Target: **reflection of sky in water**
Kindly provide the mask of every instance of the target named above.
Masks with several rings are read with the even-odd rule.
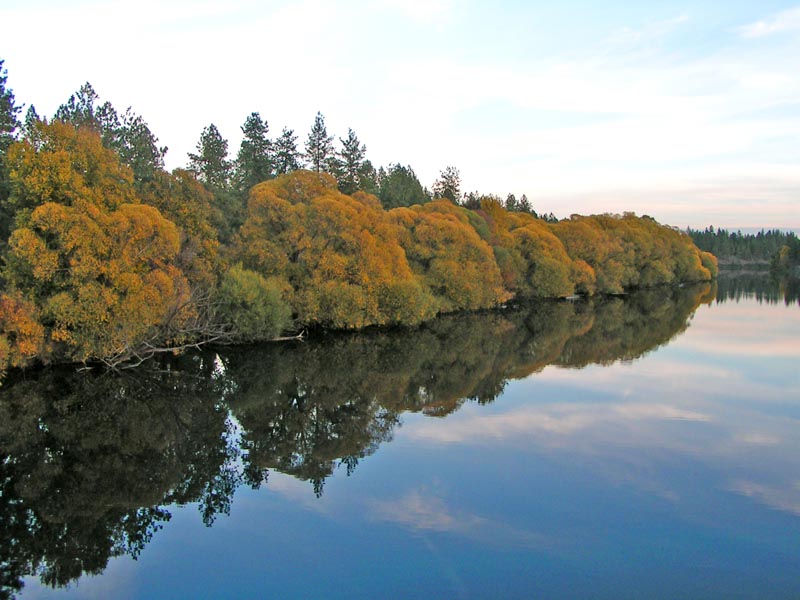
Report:
[[[273,471],[262,490],[239,489],[230,514],[205,529],[194,506],[174,510],[172,519],[135,562],[125,557],[112,562],[102,578],[84,578],[72,590],[77,597],[167,597],[436,597],[459,598],[520,597],[800,597],[800,343],[800,312],[797,308],[746,302],[699,307],[688,330],[668,345],[634,362],[574,369],[550,367],[526,379],[510,382],[502,398],[485,407],[469,403],[443,420],[407,413],[393,438],[348,477],[341,467],[326,484],[323,498],[315,498],[311,485]],[[23,599],[52,595],[29,579]]]

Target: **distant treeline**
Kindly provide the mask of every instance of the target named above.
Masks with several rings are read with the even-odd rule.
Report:
[[[794,233],[777,230],[762,230],[754,234],[730,231],[720,228],[716,229],[712,226],[702,230],[694,230],[690,228],[687,231],[696,245],[702,250],[713,253],[723,263],[757,263],[770,264],[778,255],[783,247],[798,247],[798,238]]]
[[[685,233],[630,214],[543,220],[520,208],[517,198],[467,197],[470,207],[458,204],[458,170],[447,168],[431,195],[410,193],[394,207],[376,197],[363,147],[352,132],[336,154],[319,113],[306,146],[304,170],[294,145],[266,138],[266,123],[254,112],[243,127],[244,138],[235,162],[227,160],[227,144],[212,125],[205,129],[187,170],[164,171],[163,149],[142,119],[129,110],[121,117],[109,103],[101,104],[88,84],[61,106],[50,121],[30,110],[23,124],[4,76],[0,79],[4,136],[0,152],[0,220],[4,289],[0,299],[0,368],[38,361],[101,361],[112,366],[139,362],[154,354],[203,343],[263,340],[308,326],[353,329],[374,325],[414,325],[441,313],[494,307],[516,297],[565,297],[573,294],[622,293],[632,288],[711,279],[716,273],[715,257],[699,250]],[[411,169],[396,166],[377,178],[387,191],[391,180],[415,181]]]

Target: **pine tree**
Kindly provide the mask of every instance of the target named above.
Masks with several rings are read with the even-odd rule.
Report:
[[[54,118],[77,127],[87,127],[99,133],[104,146],[116,152],[122,163],[127,165],[132,169],[136,183],[141,184],[152,180],[156,172],[164,168],[164,156],[168,148],[158,146],[158,140],[153,134],[142,117],[134,113],[130,106],[121,117],[114,107],[107,101],[99,105],[99,96],[88,81],[57,110]]]
[[[367,193],[377,196],[379,192],[378,177],[378,173],[374,167],[370,160],[366,159],[362,164],[359,171],[359,189]]]
[[[144,119],[128,108],[122,117],[118,130],[117,148],[121,161],[132,169],[135,182],[140,185],[153,180],[158,172],[164,170],[164,157],[167,151],[167,146],[158,147],[158,140],[152,133]]]
[[[0,161],[4,156],[6,151],[10,145],[16,138],[16,131],[21,126],[18,117],[22,107],[15,104],[15,97],[13,91],[6,87],[7,79],[7,70],[3,69],[4,60],[0,59]]]
[[[22,107],[16,105],[13,91],[6,87],[7,77],[7,72],[3,67],[4,61],[0,58],[0,247],[4,244],[10,231],[14,216],[9,209],[6,201],[9,195],[9,185],[5,162],[6,152],[11,144],[15,141],[17,132],[21,125],[18,118]]]
[[[508,193],[505,203],[505,207],[507,211],[514,211],[518,210],[518,201],[513,193]]]
[[[339,138],[342,145],[342,149],[338,154],[338,173],[339,189],[342,193],[351,194],[360,189],[362,189],[361,182],[366,153],[366,146],[360,142],[352,129],[348,129],[348,137],[345,139]]]
[[[440,172],[440,176],[433,185],[434,198],[446,198],[458,204],[461,194],[460,190],[461,182],[459,170],[455,167],[449,166]]]
[[[388,171],[381,168],[382,173],[379,173],[379,197],[383,206],[387,209],[403,206],[410,206],[416,204],[421,204],[429,200],[429,194],[423,187],[411,167],[398,164],[393,164],[388,167]]]
[[[294,131],[284,127],[280,136],[276,140],[274,146],[274,166],[276,175],[285,174],[302,168],[301,155],[297,148],[297,136],[294,135]]]
[[[517,210],[521,212],[532,213],[532,208],[528,199],[526,195],[523,194],[517,204]]]
[[[307,160],[311,169],[319,173],[320,172],[331,170],[332,165],[332,161],[335,157],[333,145],[333,136],[329,136],[326,129],[323,115],[318,112],[311,130],[307,139],[305,147]]]
[[[228,142],[221,135],[216,126],[212,123],[204,129],[197,145],[197,154],[189,153],[189,170],[195,173],[196,177],[214,191],[225,190],[228,186],[232,167],[228,157]]]
[[[235,164],[235,185],[240,194],[246,195],[252,186],[272,178],[274,175],[272,143],[267,136],[269,131],[267,120],[262,120],[258,112],[253,112],[247,118],[242,127],[243,137]]]

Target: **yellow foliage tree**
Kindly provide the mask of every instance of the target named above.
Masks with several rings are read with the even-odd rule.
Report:
[[[57,122],[36,124],[35,138],[13,145],[9,151],[12,194],[10,201],[18,207],[17,226],[10,236],[4,275],[10,289],[35,307],[34,313],[44,331],[44,340],[60,360],[85,361],[95,359],[110,361],[134,353],[148,343],[164,343],[163,334],[169,324],[180,330],[181,312],[189,300],[189,284],[177,265],[181,241],[177,227],[152,206],[138,204],[129,170],[121,166],[113,153],[103,148],[98,135]]]
[[[376,197],[359,192],[350,197],[337,191],[335,179],[328,174],[305,171],[297,171],[253,187],[250,195],[247,218],[241,229],[232,253],[244,266],[281,282],[288,298],[300,321],[311,324],[316,323],[340,329],[358,328],[376,324],[417,323],[433,315],[432,303],[415,281],[398,241],[396,231]]]
[[[437,200],[426,204],[393,209],[388,213],[399,229],[400,241],[410,265],[422,284],[436,299],[439,313],[460,310],[472,310],[494,306],[509,298],[510,294],[504,289],[502,277],[491,247],[480,236],[470,222],[469,211],[454,205],[449,200]]]

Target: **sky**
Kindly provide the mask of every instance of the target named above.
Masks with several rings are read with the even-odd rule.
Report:
[[[558,215],[634,212],[677,227],[779,228],[800,230],[800,1],[554,1],[358,0],[349,1],[181,0],[4,0],[0,5],[0,53],[18,104],[34,105],[41,116],[49,116],[86,81],[121,113],[129,106],[144,118],[167,151],[167,168],[185,167],[204,127],[214,122],[236,155],[244,119],[254,111],[268,121],[273,138],[288,126],[304,143],[318,110],[324,115],[328,132],[342,139],[352,127],[374,165],[409,164],[428,188],[444,168],[453,165],[461,171],[462,191],[527,195],[536,211]]]

